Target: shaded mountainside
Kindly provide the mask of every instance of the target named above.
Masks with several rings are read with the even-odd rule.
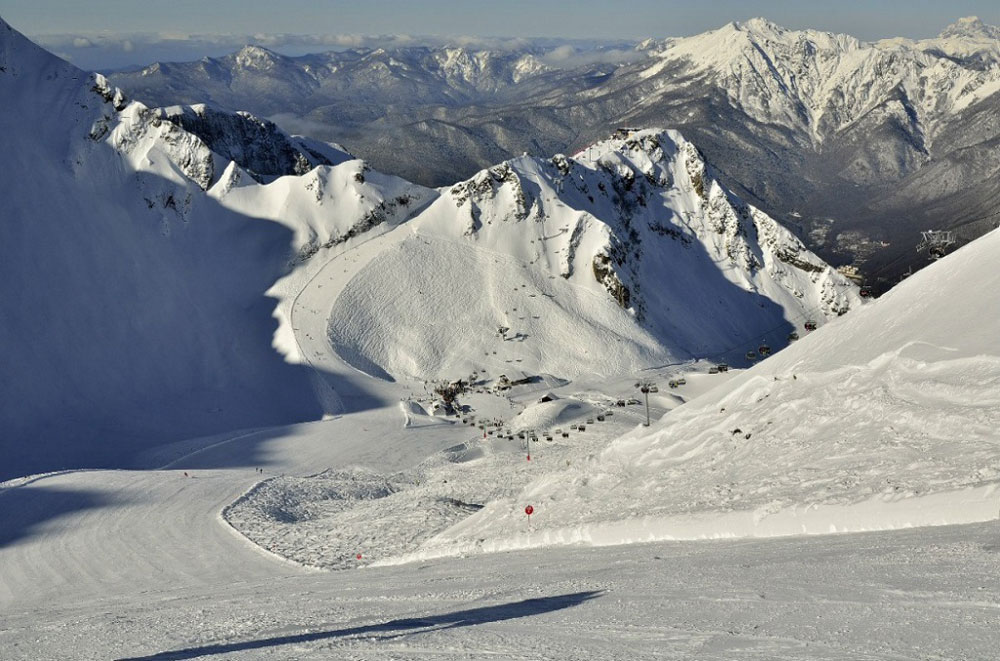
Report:
[[[758,18],[688,38],[643,41],[628,62],[566,69],[549,69],[528,54],[471,52],[458,49],[402,49],[287,58],[256,50],[200,63],[161,65],[113,77],[120,84],[159,105],[200,97],[267,116],[298,130],[345,144],[383,170],[434,185],[448,184],[494,162],[522,153],[549,154],[582,148],[618,126],[671,126],[684,131],[720,169],[719,176],[734,191],[798,232],[817,253],[838,263],[855,262],[883,289],[908,268],[924,263],[914,250],[921,229],[959,226],[965,239],[990,228],[1000,190],[995,182],[996,93],[1000,88],[1000,44],[997,29],[970,17],[950,26],[937,38],[918,41],[895,39],[869,44],[848,36],[810,30],[792,31]],[[954,167],[963,170],[960,180],[948,174]]]
[[[0,333],[5,376],[0,383],[0,478],[69,466],[121,465],[149,445],[193,436],[320,418],[326,406],[316,398],[308,369],[288,361],[275,347],[275,308],[283,296],[270,290],[290,270],[308,267],[303,257],[340,240],[358,226],[369,230],[400,221],[409,211],[394,201],[433,197],[433,192],[381,175],[361,176],[365,164],[355,160],[316,167],[303,177],[281,177],[269,185],[258,185],[246,170],[211,148],[204,139],[163,118],[163,113],[129,101],[100,75],[84,73],[43,50],[0,21],[0,130],[5,136],[0,193],[5,205],[0,232],[0,306],[6,311]],[[246,165],[274,164],[280,173],[288,146],[301,144],[270,126],[258,124],[256,151]],[[241,145],[242,136],[227,131],[252,119],[242,116],[215,125],[228,128],[207,138],[213,145]]]

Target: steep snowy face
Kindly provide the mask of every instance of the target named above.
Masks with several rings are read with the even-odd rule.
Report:
[[[385,259],[367,275],[392,282],[393,313],[363,305],[364,296],[372,296],[363,276],[347,292],[330,324],[334,343],[391,375],[459,376],[469,366],[493,360],[497,332],[511,368],[572,377],[584,372],[619,373],[657,364],[709,357],[738,364],[762,342],[778,349],[809,319],[821,323],[859,304],[856,287],[815,256],[776,222],[731,194],[717,180],[694,146],[674,131],[646,130],[595,144],[572,159],[561,155],[547,160],[524,157],[503,163],[449,188],[409,225],[429,241],[410,248],[421,260]],[[436,301],[432,319],[419,317],[431,313],[416,303],[429,295]],[[448,321],[440,320],[439,307],[448,311]]]
[[[0,24],[0,131],[5,137],[0,162],[0,197],[5,202],[0,229],[0,307],[5,311],[0,330],[4,377],[0,382],[0,478],[65,467],[120,465],[152,444],[238,429],[316,419],[331,410],[317,398],[312,374],[283,338],[287,292],[276,284],[281,278],[307,277],[319,254],[365,232],[382,231],[406,218],[412,206],[435,193],[393,178],[366,172],[360,160],[318,166],[301,176],[286,176],[261,186],[245,170],[157,111],[127,100],[101,76],[82,72],[34,45],[6,24]],[[254,162],[280,163],[284,144],[302,145],[332,161],[340,152],[334,148],[266,132],[273,140],[254,144]],[[242,137],[219,129],[211,138],[219,145],[238,145]],[[246,119],[211,115],[215,127],[240,127]]]
[[[802,243],[764,214],[739,200],[720,185],[694,145],[674,132],[651,129],[596,143],[572,159],[559,155],[548,161],[524,158],[499,165],[449,189],[466,236],[509,240],[507,234],[519,222],[539,224],[569,212],[575,221],[566,225],[566,241],[544,255],[564,279],[583,273],[599,282],[620,305],[642,322],[660,307],[655,299],[666,283],[654,285],[662,274],[672,283],[679,274],[659,271],[666,261],[674,261],[692,249],[716,262],[727,278],[740,289],[757,293],[785,291],[804,302],[794,317],[808,310],[826,318],[845,313],[855,300],[853,289],[827,265],[803,248]],[[594,240],[588,233],[603,234],[604,240]],[[582,244],[591,249],[580,254]]]

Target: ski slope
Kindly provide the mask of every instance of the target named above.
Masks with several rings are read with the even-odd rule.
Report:
[[[567,548],[455,558],[394,567],[329,572],[301,569],[247,543],[219,518],[220,509],[260,478],[252,470],[221,467],[253,450],[258,440],[221,445],[217,454],[202,453],[162,471],[84,471],[46,477],[0,492],[0,528],[9,536],[0,547],[0,646],[6,659],[191,659],[195,658],[364,659],[572,658],[645,659],[669,657],[719,659],[994,658],[999,592],[995,578],[1000,566],[995,525],[935,528],[902,532],[786,539],[641,544],[610,548]],[[366,420],[347,428],[349,417],[286,430],[265,444],[277,468],[310,470],[315,461],[377,462],[370,448],[390,439],[362,434]]]

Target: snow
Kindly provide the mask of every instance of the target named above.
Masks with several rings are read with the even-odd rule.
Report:
[[[582,548],[482,556],[359,571],[311,572],[255,551],[219,524],[213,513],[236,495],[228,486],[252,477],[229,469],[184,478],[178,474],[104,472],[74,475],[20,499],[39,508],[55,488],[83,490],[114,501],[49,524],[31,540],[0,549],[0,608],[5,616],[0,641],[6,660],[35,659],[335,658],[460,659],[484,657],[567,659],[598,656],[609,659],[699,658],[740,659],[938,658],[990,659],[995,655],[998,559],[995,526],[963,526],[885,533],[782,539],[643,544],[614,548]],[[9,527],[11,509],[1,513]]]
[[[0,130],[10,137],[0,191],[8,206],[0,238],[0,305],[18,312],[0,325],[6,371],[0,389],[3,465],[0,492],[0,643],[3,659],[371,658],[905,658],[994,658],[997,646],[1000,372],[997,231],[932,265],[872,304],[861,306],[854,289],[770,219],[722,189],[693,147],[674,132],[650,131],[600,144],[573,159],[515,159],[439,192],[378,174],[352,158],[259,185],[192,135],[29,44],[0,21],[0,91],[13,102],[0,113]],[[784,334],[809,315],[829,323],[756,366],[712,375],[709,361]],[[456,416],[436,415],[435,379],[467,379]],[[654,381],[650,428],[635,383]],[[527,383],[496,389],[501,374]],[[642,255],[615,251],[640,242]]]

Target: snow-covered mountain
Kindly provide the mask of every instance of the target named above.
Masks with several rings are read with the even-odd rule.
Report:
[[[258,104],[268,114],[300,111],[316,104],[321,98],[331,102],[346,101],[345,94],[352,94],[359,105],[368,102],[412,104],[431,103],[445,105],[474,101],[551,70],[539,59],[537,48],[524,53],[452,47],[435,48],[355,49],[294,57],[288,57],[259,46],[247,46],[230,55],[187,63],[157,63],[141,69],[113,74],[116,83],[126,83],[138,93],[152,95],[165,84],[170,85],[182,101],[195,102],[199,100],[229,105],[238,104],[249,95],[259,95]]]
[[[955,227],[965,241],[995,226],[1000,190],[996,187],[997,93],[1000,88],[1000,45],[997,28],[968,17],[945,29],[938,38],[922,40],[892,39],[868,44],[850,36],[811,30],[789,30],[763,19],[731,24],[697,36],[637,43],[636,58],[612,66],[547,70],[513,53],[494,58],[499,68],[455,66],[461,74],[445,75],[447,58],[439,51],[413,50],[329,55],[326,60],[346,60],[343,65],[323,67],[323,82],[298,85],[293,93],[283,87],[313,65],[302,59],[282,59],[281,77],[235,66],[239,53],[226,60],[180,65],[156,65],[140,72],[115,75],[114,81],[159,105],[205,99],[270,116],[281,112],[280,122],[346,144],[380,169],[439,186],[523,151],[542,155],[579,149],[619,126],[672,126],[697,143],[712,163],[724,164],[718,176],[733,190],[786,225],[797,228],[810,247],[829,260],[852,261],[887,285],[909,267],[923,263],[914,250],[921,229]],[[502,71],[480,81],[468,71]],[[455,62],[486,56],[466,53]]]
[[[4,24],[1,81],[7,99],[0,120],[6,135],[2,276],[4,308],[17,311],[0,329],[0,344],[7,352],[0,421],[11,472],[103,461],[167,440],[320,417],[377,401],[364,388],[334,387],[341,359],[376,376],[415,379],[462,377],[477,366],[569,377],[588,372],[615,374],[647,366],[711,356],[735,362],[762,340],[780,348],[798,323],[837,316],[859,302],[855,289],[767,216],[741,202],[720,185],[695,148],[676,133],[649,131],[596,144],[576,158],[514,159],[439,193],[378,173],[333,146],[285,135],[269,122],[199,106],[152,109],[127,99],[98,75],[86,74],[45,52]]]
[[[507,161],[445,190],[431,206],[408,224],[414,235],[394,251],[386,251],[352,280],[331,311],[330,338],[341,354],[355,357],[358,368],[396,377],[457,378],[485,364],[495,374],[510,369],[572,378],[584,373],[623,374],[653,365],[707,358],[744,365],[746,352],[764,343],[778,349],[810,319],[821,323],[860,304],[856,287],[806,249],[791,233],[723,188],[694,146],[674,131],[646,130],[596,143],[573,159],[560,155],[544,160],[526,156]]]

